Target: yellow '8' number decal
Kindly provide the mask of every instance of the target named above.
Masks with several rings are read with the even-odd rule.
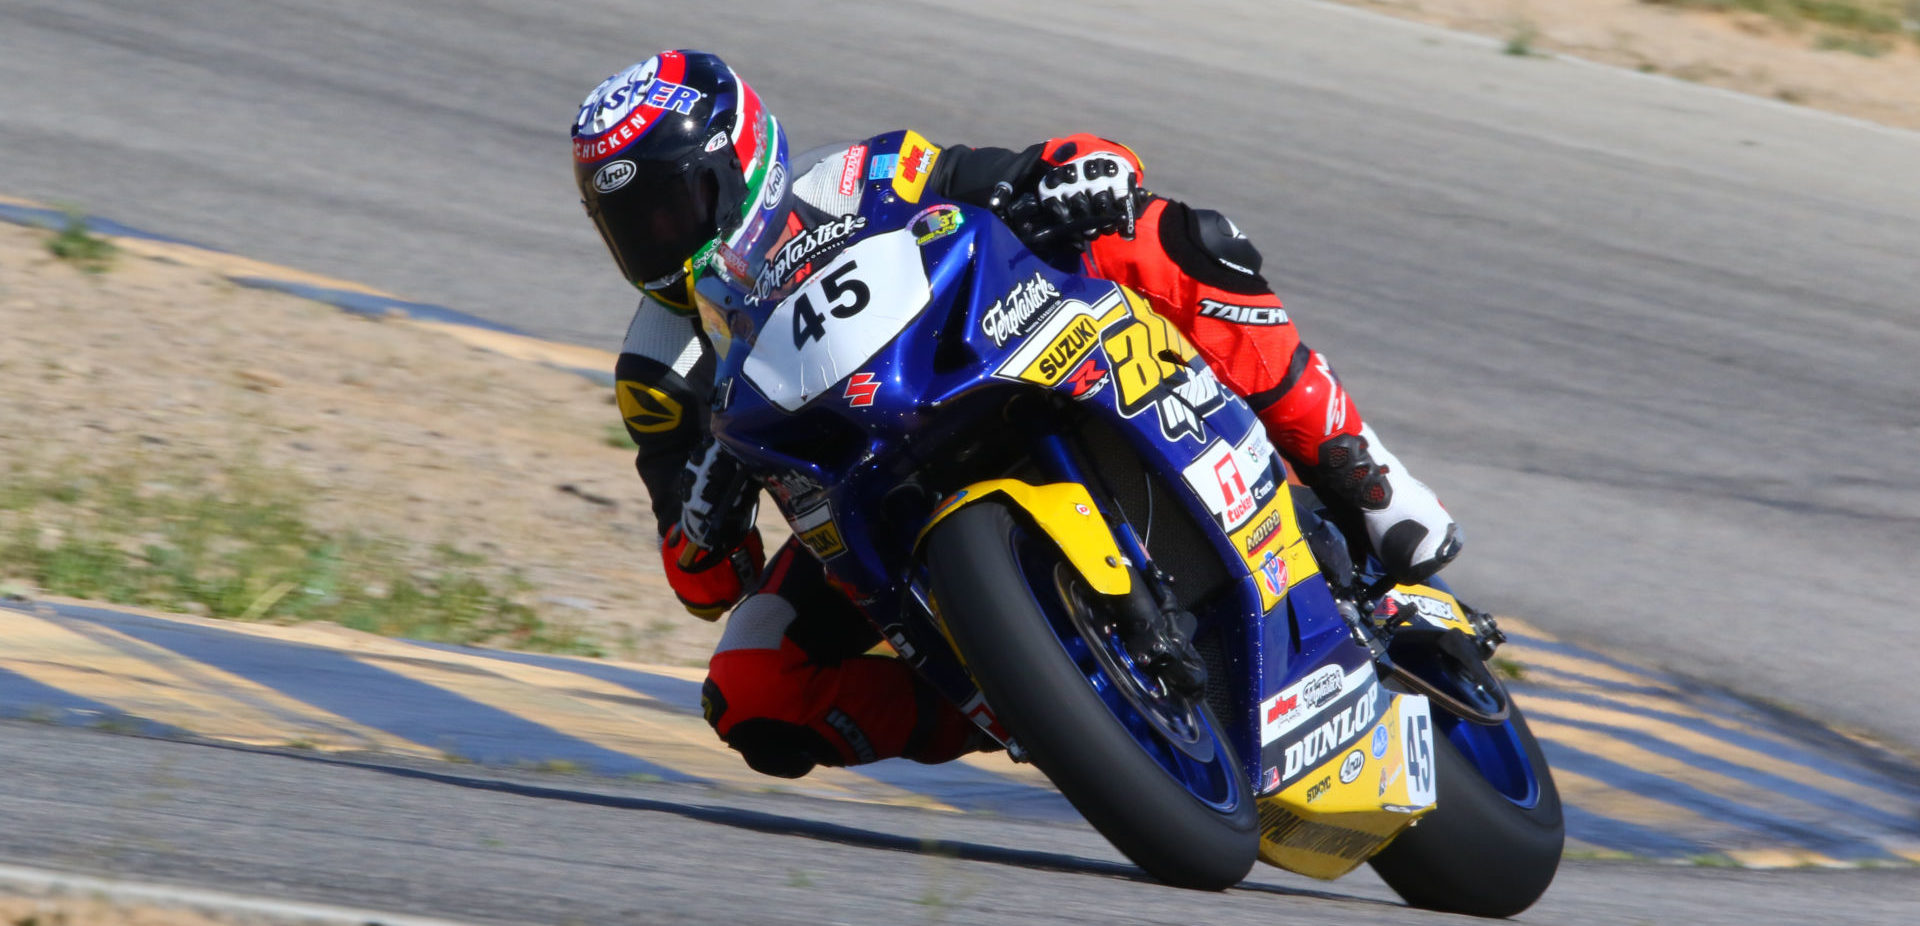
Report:
[[[1158,387],[1163,379],[1158,364],[1151,362],[1152,353],[1145,324],[1130,320],[1116,332],[1105,339],[1104,345],[1113,366],[1121,409],[1125,412],[1132,412]]]
[[[1137,296],[1129,290],[1126,294],[1132,316],[1116,327],[1110,327],[1103,343],[1114,372],[1122,414],[1132,415],[1145,403],[1154,398],[1167,379],[1183,370],[1184,366],[1169,358],[1176,357],[1183,361],[1191,359],[1195,352],[1183,336],[1164,318],[1155,313]]]

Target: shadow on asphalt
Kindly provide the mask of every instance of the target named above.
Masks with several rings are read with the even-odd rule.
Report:
[[[906,837],[870,829],[760,811],[553,787],[451,773],[395,764],[362,761],[196,739],[192,743],[221,749],[273,756],[522,797],[653,813],[661,813],[738,829],[817,840],[850,846],[1005,865],[1028,869],[1121,878],[1146,884],[1159,884],[1133,865],[1061,853],[988,845],[974,842]],[[1232,890],[1394,907],[1400,904],[1344,894],[1248,881],[1236,885]]]

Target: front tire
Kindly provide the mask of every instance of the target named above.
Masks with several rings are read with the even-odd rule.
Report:
[[[1378,874],[1411,906],[1484,917],[1509,918],[1528,908],[1545,892],[1555,875],[1565,842],[1562,808],[1543,753],[1516,705],[1509,715],[1514,753],[1525,757],[1535,787],[1521,791],[1514,775],[1505,776],[1506,794],[1445,735],[1434,736],[1437,806],[1369,862]],[[1468,727],[1459,732],[1483,740],[1502,735],[1505,729]],[[1491,757],[1503,751],[1496,745],[1482,750]]]
[[[1047,537],[1028,528],[1003,505],[988,500],[957,511],[934,528],[926,546],[934,596],[955,643],[1001,723],[1085,818],[1124,854],[1158,880],[1181,887],[1219,891],[1242,880],[1251,869],[1258,847],[1257,814],[1249,785],[1221,727],[1202,702],[1187,709],[1212,740],[1205,747],[1218,767],[1212,774],[1220,795],[1213,802],[1202,801],[1135,738],[1146,725],[1113,691],[1131,681],[1114,678],[1110,662],[1104,671],[1087,652],[1104,644],[1074,631],[1062,614],[1074,608],[1079,599],[1036,577],[1063,569],[1065,558]]]

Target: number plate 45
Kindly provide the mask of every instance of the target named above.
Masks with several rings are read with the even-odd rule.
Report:
[[[930,299],[930,288],[918,247],[909,231],[901,230],[866,238],[845,249],[771,312],[741,370],[748,382],[782,410],[795,411],[860,368],[924,310]]]

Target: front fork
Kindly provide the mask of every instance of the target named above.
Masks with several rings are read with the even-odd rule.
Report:
[[[1173,579],[1157,567],[1130,523],[1106,510],[1111,495],[1097,475],[1079,464],[1079,454],[1066,437],[1054,431],[1042,431],[1036,443],[1036,459],[1052,480],[1100,488],[1089,492],[1096,510],[1111,531],[1125,563],[1140,576],[1145,589],[1135,586],[1113,611],[1130,655],[1168,690],[1195,702],[1205,696],[1207,677],[1205,663],[1192,641],[1199,624],[1192,614],[1179,607],[1171,587]]]

